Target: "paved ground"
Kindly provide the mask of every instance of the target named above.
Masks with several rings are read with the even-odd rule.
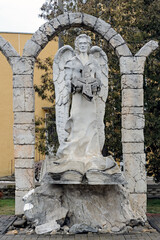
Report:
[[[160,240],[160,233],[145,233],[141,234],[136,234],[118,235],[102,234],[96,235],[98,234],[81,234],[73,235],[67,236],[69,235],[62,236],[64,235],[54,236],[41,236],[33,235],[29,236],[23,235],[17,235],[13,236],[5,235],[0,235],[0,240],[44,240],[67,240]]]
[[[148,212],[147,217],[149,222],[152,227],[155,228],[160,234],[160,214],[149,214]]]
[[[17,218],[14,216],[0,215],[0,234],[6,233],[5,232],[7,228],[8,230],[9,225],[13,223],[12,222]]]

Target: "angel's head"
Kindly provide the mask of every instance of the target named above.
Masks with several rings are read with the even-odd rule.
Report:
[[[89,53],[91,46],[91,38],[85,34],[82,34],[78,36],[75,40],[75,50],[77,54],[82,53],[80,52],[85,53],[85,52]]]

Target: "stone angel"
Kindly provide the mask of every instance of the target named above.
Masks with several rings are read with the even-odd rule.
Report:
[[[57,152],[57,156],[52,160],[52,165],[49,166],[48,171],[52,173],[52,178],[57,182],[62,183],[66,181],[73,183],[81,183],[85,179],[89,183],[103,183],[108,181],[113,182],[111,179],[107,180],[109,175],[112,168],[112,174],[119,173],[119,169],[112,157],[103,157],[101,153],[104,143],[105,138],[104,131],[104,124],[105,104],[108,94],[108,60],[106,55],[102,49],[97,46],[91,47],[91,38],[85,34],[80,34],[75,41],[75,50],[70,46],[63,46],[56,54],[53,65],[53,79],[55,87],[56,103],[56,123],[59,142],[60,146]],[[96,177],[98,173],[98,178]]]

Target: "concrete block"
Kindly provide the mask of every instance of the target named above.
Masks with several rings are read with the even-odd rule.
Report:
[[[29,191],[21,191],[17,190],[16,192],[15,190],[15,214],[20,215],[18,214],[23,214],[24,213],[24,209],[23,211],[24,207],[24,203],[22,199],[28,192]]]
[[[25,101],[24,105],[25,111],[35,111],[35,97],[34,88],[25,88],[25,92],[24,93],[25,97]]]
[[[16,111],[25,111],[25,95],[24,88],[13,88],[13,109],[14,113]]]
[[[124,143],[123,141],[122,146],[122,150],[123,154],[129,154],[138,153],[143,154],[144,152],[144,142],[136,143],[137,142],[131,143],[130,142]]]
[[[127,45],[128,44],[124,44],[119,46],[116,48],[116,53],[118,57],[125,56],[132,56],[132,54],[130,50]]]
[[[95,24],[96,24],[97,18],[93,16],[87,14],[83,14],[83,24],[89,28],[91,29],[94,28]]]
[[[27,124],[34,123],[35,121],[35,117],[34,112],[15,112],[14,115],[14,124]]]
[[[25,168],[29,169],[34,168],[34,159],[33,158],[31,159],[15,159],[15,168],[18,168],[16,169],[20,168],[20,169],[24,168],[25,170]]]
[[[35,142],[35,125],[33,124],[16,124],[15,126],[14,124],[13,130],[13,134],[14,144],[34,144]]]
[[[128,183],[126,187],[129,189],[129,192],[136,193],[146,193],[147,189],[146,174],[145,164],[146,162],[145,154],[123,154],[124,168],[124,172],[125,178]]]
[[[126,129],[122,129],[122,142],[131,142],[129,143],[134,142],[140,143],[141,141],[143,144],[144,140],[144,134],[143,129],[133,130]]]
[[[122,91],[124,89],[142,89],[143,87],[143,75],[139,75],[135,74],[137,75],[131,74],[133,75],[122,75],[121,80],[121,87]]]
[[[27,159],[34,158],[35,156],[35,145],[14,145],[14,158],[17,159],[15,158],[22,159]]]
[[[105,35],[104,37],[108,42],[113,36],[117,35],[117,33],[113,28],[109,28],[109,29]]]
[[[34,188],[35,184],[34,183],[35,179],[34,181],[34,169],[27,169],[19,168],[15,168],[15,176],[16,186],[16,190],[20,190],[22,191],[27,190],[25,191],[29,190],[28,191]]]
[[[42,49],[40,45],[32,40],[33,39],[31,39],[27,41],[24,47],[23,52],[23,57],[35,57],[33,58],[37,57],[41,50]]]
[[[130,107],[128,106],[133,107],[138,107],[142,106],[143,108],[144,104],[143,93],[143,89],[123,89],[122,92],[122,107],[127,107],[125,106]]]
[[[113,49],[125,43],[124,39],[122,38],[120,34],[118,34],[114,36],[110,39],[109,44],[110,42],[110,44]]]
[[[28,88],[33,87],[33,76],[32,74],[30,75],[13,75],[13,88]]]
[[[143,114],[134,115],[132,114],[128,114],[126,115],[122,115],[122,127],[126,129],[143,129],[145,125],[145,121],[144,116]]]
[[[111,25],[102,20],[98,18],[98,20],[97,20],[95,25],[94,28],[95,31],[103,36],[105,35],[111,26]]]
[[[122,110],[122,114],[136,114],[134,115],[139,114],[144,114],[144,108],[142,107],[124,107],[123,105]]]
[[[49,22],[49,23],[51,26],[52,27],[56,30],[60,29],[61,27],[61,25],[57,18],[55,18],[50,21]]]
[[[120,70],[121,74],[143,74],[144,72],[144,68],[146,57],[127,57],[123,56],[121,57],[120,58]]]

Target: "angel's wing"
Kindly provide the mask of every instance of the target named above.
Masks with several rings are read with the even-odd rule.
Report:
[[[69,118],[70,98],[70,94],[68,89],[66,86],[64,78],[65,70],[65,66],[66,62],[70,60],[75,54],[73,48],[70,46],[66,45],[58,50],[57,54],[55,56],[53,64],[53,81],[55,86],[56,108],[56,126],[57,130],[58,138],[60,144],[67,138],[68,134],[65,130],[65,126],[68,118]]]
[[[97,46],[95,46],[91,48],[90,52],[97,61],[99,63],[101,70],[101,79],[100,79],[102,84],[100,93],[99,93],[97,98],[96,100],[97,118],[98,128],[100,145],[102,151],[103,148],[105,139],[104,128],[104,119],[105,109],[105,105],[108,95],[108,60],[107,56],[103,50],[99,47]]]

